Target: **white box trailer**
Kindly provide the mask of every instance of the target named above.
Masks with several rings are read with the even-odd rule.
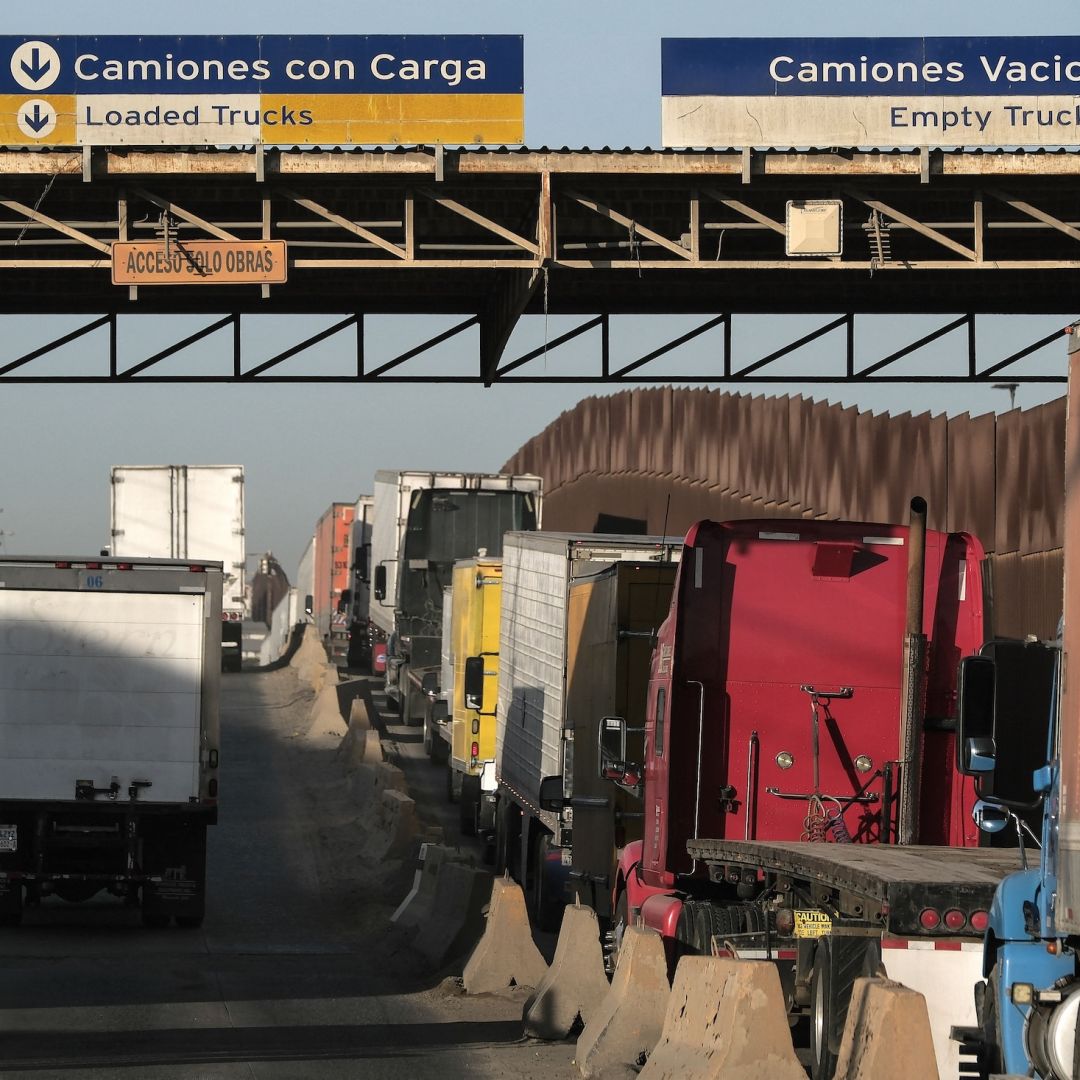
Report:
[[[111,469],[111,555],[221,562],[224,570],[222,656],[223,670],[240,670],[242,661],[242,622],[247,616],[245,558],[244,467],[237,465],[122,465]]]
[[[206,827],[216,821],[219,743],[218,710],[222,580],[221,564],[121,558],[60,558],[0,557],[0,921],[18,922],[24,903],[35,904],[52,893],[72,901],[87,899],[103,889],[141,904],[146,923],[160,926],[174,915],[181,924],[198,925],[204,911]]]
[[[569,850],[571,815],[542,809],[541,790],[546,780],[562,794],[573,775],[575,718],[567,715],[568,672],[572,669],[581,626],[570,626],[572,587],[614,564],[673,564],[681,552],[682,538],[546,532],[509,532],[504,539],[496,739],[496,869],[511,869],[522,882],[540,880],[538,868],[546,858],[562,859],[558,849]],[[595,726],[600,716],[586,718]]]
[[[406,722],[424,722],[427,698],[422,689],[424,673],[439,673],[443,588],[450,584],[454,561],[483,553],[499,556],[504,532],[540,527],[542,479],[531,475],[458,473],[379,470],[375,477],[370,569],[372,588],[369,610],[373,648],[386,641],[386,688]]]

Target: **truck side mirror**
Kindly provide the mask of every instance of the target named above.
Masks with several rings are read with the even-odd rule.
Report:
[[[598,760],[601,779],[616,779],[611,773],[617,770],[620,776],[625,770],[627,740],[626,735],[626,720],[621,717],[606,716],[601,718],[598,731]]]
[[[996,752],[994,739],[995,690],[996,663],[986,656],[968,656],[961,661],[958,680],[959,715],[957,747],[958,753],[958,769],[963,775],[978,776],[994,772]]]
[[[313,595],[309,594],[305,596],[305,613],[310,616],[313,614]]]
[[[337,606],[338,613],[345,613],[349,611],[352,601],[352,589],[344,589],[339,599]]]
[[[562,810],[566,804],[563,780],[562,776],[551,776],[542,778],[539,790],[539,798],[540,808],[545,811],[557,812]]]
[[[354,567],[358,575],[360,580],[366,583],[369,579],[368,554],[370,546],[368,543],[355,547],[354,556]]]
[[[1004,830],[1008,824],[1011,816],[1008,810],[1000,806],[982,800],[978,800],[972,810],[972,817],[978,829],[982,832],[989,834],[995,834]]]
[[[483,709],[484,697],[484,658],[480,656],[466,657],[464,669],[464,682],[463,691],[465,708],[479,711]]]
[[[381,563],[375,567],[373,591],[376,600],[381,602],[385,599],[386,595],[387,574],[385,565]]]
[[[439,690],[439,674],[436,672],[426,672],[422,678],[421,685],[422,692],[430,696],[437,694]]]

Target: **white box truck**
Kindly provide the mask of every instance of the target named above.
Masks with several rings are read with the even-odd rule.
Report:
[[[424,722],[431,694],[437,694],[441,659],[442,609],[444,589],[451,582],[454,561],[483,554],[499,556],[506,531],[532,530],[540,527],[542,481],[538,476],[524,475],[421,472],[380,470],[375,476],[371,558],[372,591],[369,611],[374,649],[386,641],[386,688],[405,723]]]
[[[76,903],[104,890],[140,906],[145,924],[199,926],[204,915],[206,828],[217,820],[219,737],[218,715],[222,580],[221,564],[109,557],[55,559],[0,556],[0,923],[18,923],[25,904],[35,905],[50,894]]]
[[[245,564],[244,467],[236,465],[193,466],[189,465],[138,466],[115,466],[111,471],[111,555],[221,562],[224,569],[224,590],[222,604],[222,671],[240,671],[242,664],[242,632],[247,613]]]

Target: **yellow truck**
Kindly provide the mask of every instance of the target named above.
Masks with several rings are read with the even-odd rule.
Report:
[[[500,614],[502,583],[502,559],[483,556],[455,562],[452,581],[451,658],[453,672],[449,766],[451,793],[458,795],[462,833],[469,835],[490,832],[494,829],[496,716],[498,693]]]

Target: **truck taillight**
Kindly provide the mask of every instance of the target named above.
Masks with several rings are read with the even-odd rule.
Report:
[[[190,564],[188,568],[190,572],[197,573],[205,573],[205,566],[198,564]]]
[[[976,910],[971,915],[969,921],[972,929],[979,933],[983,933],[987,929],[989,922],[989,913],[984,910]]]
[[[71,569],[71,561],[56,561],[54,564],[55,568],[62,569]]]
[[[944,916],[944,921],[946,928],[952,931],[958,931],[963,929],[966,925],[968,920],[966,915],[958,909],[949,909]]]
[[[938,929],[941,923],[941,915],[937,910],[930,908],[924,908],[919,915],[919,922],[922,928],[926,930],[934,930]]]
[[[99,562],[87,562],[84,567],[89,570],[99,570],[102,568],[102,564]]]
[[[471,754],[472,758],[476,759],[479,755],[479,747],[478,742],[474,741],[471,745]]]
[[[116,565],[116,569],[122,571],[131,571],[133,568],[133,563],[119,563]]]

